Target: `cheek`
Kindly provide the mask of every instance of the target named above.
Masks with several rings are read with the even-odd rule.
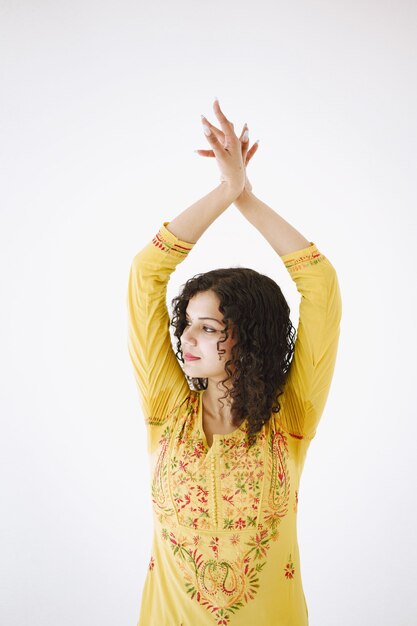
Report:
[[[229,340],[225,342],[222,341],[223,337],[219,334],[208,337],[206,336],[203,341],[205,348],[218,360],[218,351],[226,350],[227,354],[230,351]]]
[[[229,337],[226,341],[227,342],[222,343],[221,345],[227,352],[230,356],[231,351],[233,346],[236,342],[234,338]]]

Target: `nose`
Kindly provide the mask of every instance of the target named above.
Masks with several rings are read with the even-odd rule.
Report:
[[[182,343],[186,343],[190,344],[195,345],[195,340],[193,336],[193,334],[190,329],[190,326],[186,326],[183,331],[181,339],[182,339]]]

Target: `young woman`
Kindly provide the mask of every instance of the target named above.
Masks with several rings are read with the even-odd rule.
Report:
[[[296,526],[299,483],[306,455],[324,409],[335,366],[341,315],[341,300],[336,271],[319,249],[254,195],[245,170],[256,150],[257,143],[250,148],[245,127],[239,139],[216,99],[214,107],[221,129],[202,119],[211,149],[200,154],[215,157],[221,173],[221,184],[169,222],[164,221],[155,237],[133,258],[128,285],[129,336],[128,345],[146,424],[151,465],[151,489],[154,517],[153,551],[143,591],[139,626],[307,626],[308,612],[302,584]],[[249,268],[220,268],[191,277],[173,301],[172,325],[177,342],[177,352],[172,349],[165,289],[172,271],[185,259],[208,226],[233,203],[262,234],[282,260],[301,295],[297,335],[289,317],[289,307],[278,285],[272,279]]]

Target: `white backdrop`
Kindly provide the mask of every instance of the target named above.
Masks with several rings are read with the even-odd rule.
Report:
[[[0,227],[1,314],[1,492],[0,623],[5,626],[135,626],[138,617],[142,587],[150,558],[152,523],[146,434],[128,353],[126,291],[131,260],[161,226],[220,183],[217,164],[192,152],[208,146],[199,121],[201,112],[216,124],[212,103],[215,95],[238,131],[248,122],[251,143],[260,138],[260,148],[247,169],[254,191],[330,258],[338,273],[343,302],[342,330],[334,379],[323,417],[309,451],[300,486],[298,529],[303,584],[312,626],[411,626],[417,622],[415,455],[416,306],[416,113],[417,4],[411,0],[352,0],[227,2],[84,0],[0,1],[1,222]],[[240,264],[268,274],[281,285],[291,306],[293,324],[298,322],[298,294],[279,257],[233,205],[209,228],[171,278],[168,290],[169,301],[189,276],[216,267]]]

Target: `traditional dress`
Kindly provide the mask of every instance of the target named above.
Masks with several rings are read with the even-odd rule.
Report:
[[[152,552],[142,596],[138,626],[308,626],[308,611],[302,584],[296,526],[299,485],[307,451],[314,436],[326,402],[335,366],[341,315],[341,297],[335,269],[314,244],[281,257],[301,296],[295,351],[283,393],[279,398],[280,408],[262,428],[255,446],[249,449],[246,438],[248,420],[230,434],[214,434],[212,446],[208,445],[202,425],[202,391],[192,390],[175,355],[170,338],[166,291],[170,275],[196,244],[180,240],[166,228],[170,222],[164,222],[155,236],[133,259],[128,281],[128,346],[147,430],[154,523]]]

